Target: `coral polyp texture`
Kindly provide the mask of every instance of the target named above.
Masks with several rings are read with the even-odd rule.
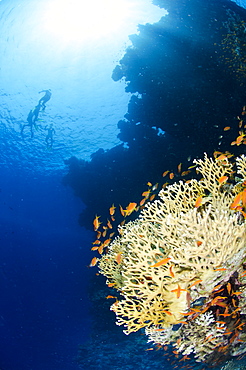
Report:
[[[243,354],[246,349],[245,342],[246,304],[246,230],[245,226],[246,188],[246,157],[242,155],[232,164],[225,155],[211,160],[205,153],[204,160],[194,160],[196,171],[203,176],[200,180],[193,179],[186,182],[180,181],[160,190],[158,200],[147,203],[136,220],[119,227],[119,235],[109,245],[107,254],[103,255],[99,264],[100,273],[106,276],[108,285],[118,290],[121,296],[111,307],[117,318],[117,325],[124,325],[126,335],[144,328],[149,341],[159,345],[172,345],[176,353],[181,356],[191,355],[198,361],[209,362],[222,357],[226,358]]]

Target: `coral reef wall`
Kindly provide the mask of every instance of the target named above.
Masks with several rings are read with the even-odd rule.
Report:
[[[89,228],[96,209],[98,213],[103,215],[105,209],[113,203],[123,204],[139,197],[139,189],[143,188],[147,181],[159,181],[163,168],[176,166],[180,162],[184,163],[192,157],[202,157],[205,150],[210,156],[215,149],[225,150],[230,144],[231,133],[236,135],[236,131],[221,135],[224,126],[231,126],[244,103],[245,80],[244,74],[239,72],[244,70],[244,55],[236,46],[240,37],[240,30],[235,36],[232,31],[246,20],[246,11],[228,0],[188,0],[182,1],[156,0],[156,4],[167,9],[169,13],[156,24],[139,26],[139,34],[130,36],[132,43],[111,75],[115,81],[126,80],[126,91],[132,93],[126,116],[118,124],[120,131],[119,137],[124,144],[107,151],[100,150],[93,155],[90,162],[81,161],[77,158],[72,158],[66,161],[70,170],[63,181],[73,187],[76,193],[86,205],[86,210],[81,214],[80,224]],[[239,53],[236,58],[235,49]]]

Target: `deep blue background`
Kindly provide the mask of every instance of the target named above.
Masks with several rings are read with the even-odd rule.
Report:
[[[33,178],[31,174],[18,172],[13,169],[1,170],[0,191],[0,222],[1,232],[0,241],[1,245],[0,270],[1,307],[0,312],[0,335],[1,339],[0,354],[0,368],[4,370],[78,369],[77,365],[73,364],[73,360],[77,355],[78,344],[83,342],[87,338],[90,327],[89,306],[87,294],[87,286],[91,272],[87,266],[91,258],[90,251],[91,233],[84,230],[77,223],[78,212],[81,207],[81,201],[72,194],[72,190],[62,185],[60,176],[52,177],[37,176]]]

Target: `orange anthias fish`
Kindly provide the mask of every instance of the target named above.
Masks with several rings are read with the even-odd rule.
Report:
[[[236,139],[236,140],[231,143],[231,145],[237,145],[237,146],[241,145],[244,140],[244,138],[245,134],[241,133],[240,134]]]
[[[137,203],[133,202],[132,202],[130,203],[129,204],[125,210],[123,210],[125,215],[125,216],[129,216],[135,209],[136,211]]]
[[[178,172],[179,174],[181,171],[182,163],[179,163],[178,168],[177,166]]]
[[[111,216],[113,216],[115,212],[116,207],[115,207],[113,203],[112,205],[109,209],[109,212]]]
[[[100,226],[101,222],[99,222],[99,218],[101,217],[96,215],[94,220],[93,221],[94,231],[97,231]]]
[[[242,199],[242,193],[244,192],[240,192],[240,193],[236,195],[231,205],[230,204],[230,209],[236,209],[236,208],[240,203]]]
[[[169,175],[169,178],[172,179],[173,179],[175,175],[174,174],[172,171]]]
[[[197,208],[201,206],[202,202],[202,196],[199,196],[196,200],[194,207]]]
[[[124,217],[125,217],[125,213],[123,208],[120,204],[119,206],[121,215]]]
[[[200,279],[198,280],[197,280],[190,285],[189,288],[189,289],[194,286],[202,282],[202,280]]]
[[[226,128],[225,126],[223,130],[226,131],[230,130],[232,128],[228,126],[226,126]]]
[[[107,222],[107,227],[110,229],[114,228],[113,227],[110,221],[108,219]]]
[[[98,260],[95,256],[93,259],[92,257],[92,259],[89,266],[91,267],[95,266]]]
[[[151,266],[149,267],[158,267],[164,264],[165,264],[170,260],[172,259],[170,258],[167,258],[163,259]]]
[[[162,176],[164,177],[171,171],[167,170],[163,172]]]
[[[244,208],[246,208],[246,190],[245,188],[242,192],[242,203]]]
[[[222,184],[228,180],[228,176],[223,176],[219,178],[218,181],[221,185]]]
[[[121,263],[122,259],[122,254],[120,253],[118,253],[116,257],[116,261],[119,265]]]
[[[226,160],[227,158],[227,156],[225,154],[221,154],[215,159],[220,160]]]
[[[146,190],[148,191],[144,191],[142,194],[142,196],[146,197],[147,198],[148,198],[150,194],[150,190]]]
[[[180,298],[181,294],[182,291],[186,291],[187,293],[187,290],[186,289],[182,289],[178,283],[178,288],[170,291],[173,292],[177,294],[177,298]]]

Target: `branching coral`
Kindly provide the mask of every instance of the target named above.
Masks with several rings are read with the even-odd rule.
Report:
[[[205,154],[204,160],[195,160],[196,170],[203,176],[200,181],[194,179],[185,183],[181,181],[168,186],[159,192],[159,199],[148,203],[141,212],[139,218],[119,228],[119,236],[109,245],[108,253],[102,256],[99,266],[101,273],[107,277],[107,284],[119,290],[121,297],[110,308],[116,313],[118,325],[124,325],[126,335],[144,327],[151,341],[162,344],[171,343],[180,354],[187,355],[191,353],[199,361],[205,361],[212,356],[215,348],[220,352],[233,354],[242,335],[245,313],[241,311],[245,305],[244,278],[244,268],[246,245],[246,232],[244,219],[246,202],[246,190],[243,184],[246,179],[246,156],[236,159],[236,175],[239,179],[240,186],[234,181],[229,179],[233,174],[233,166],[226,157],[211,159]],[[231,207],[239,193],[238,203]]]

